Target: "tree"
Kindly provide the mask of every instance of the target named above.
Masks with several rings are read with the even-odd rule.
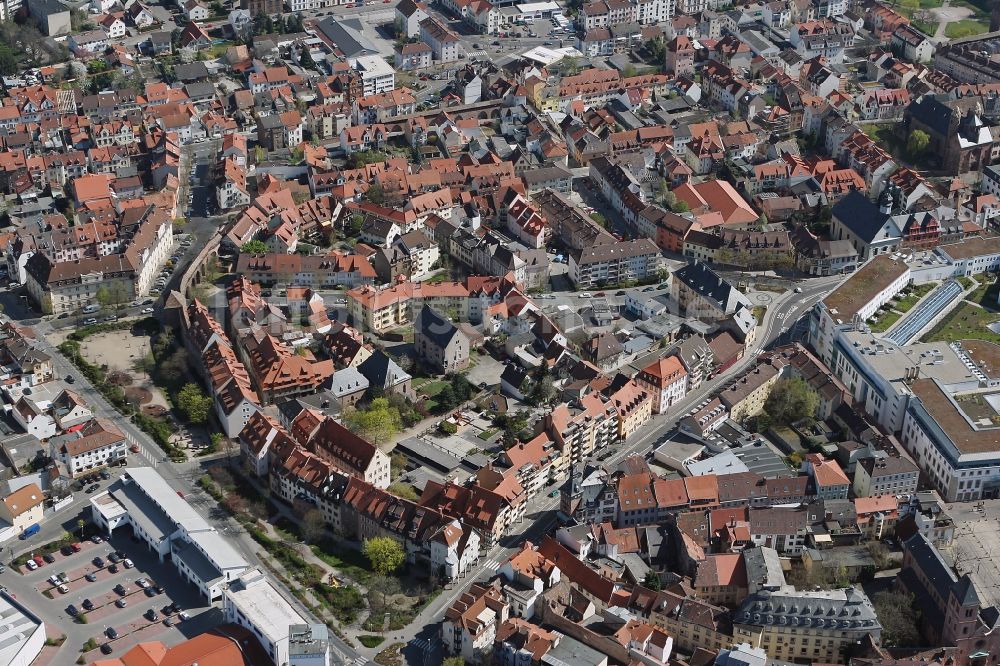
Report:
[[[267,158],[267,153],[265,149],[261,145],[257,145],[254,149],[254,158],[255,164],[262,164]]]
[[[874,595],[872,600],[878,618],[883,628],[881,636],[883,646],[891,647],[914,647],[922,644],[922,637],[918,629],[920,615],[919,610],[914,607],[914,597],[900,592],[884,591]]]
[[[502,430],[503,434],[502,439],[505,448],[512,446],[517,440],[520,434],[528,425],[528,411],[518,411],[513,413],[498,414],[493,420],[493,424]]]
[[[685,202],[681,200],[676,200],[673,206],[670,207],[671,211],[677,213],[684,213],[690,211],[690,206]]]
[[[530,392],[529,397],[530,402],[535,405],[545,405],[551,402],[556,396],[556,391],[552,382],[549,377],[549,370],[547,364],[543,362],[534,376],[534,384]]]
[[[264,254],[268,252],[268,247],[263,241],[255,239],[246,242],[240,247],[240,252],[244,254]]]
[[[405,554],[401,544],[391,537],[374,537],[364,541],[362,551],[370,563],[373,571],[378,575],[387,576],[396,571],[403,563],[405,559]]]
[[[930,137],[927,132],[918,129],[911,132],[907,142],[907,153],[912,160],[919,159],[928,148],[930,141]]]
[[[207,421],[209,412],[212,406],[212,399],[208,397],[199,385],[192,383],[186,383],[177,394],[177,403],[178,407],[190,423],[195,424],[202,424]]]
[[[768,414],[773,423],[781,425],[787,425],[805,418],[812,418],[815,414],[819,401],[817,393],[802,379],[797,377],[790,379],[779,379],[775,384],[764,405],[764,412]]]
[[[447,657],[442,663],[442,666],[466,666],[466,661],[460,656]]]
[[[370,202],[377,205],[384,205],[386,197],[385,192],[382,186],[376,183],[369,186],[369,187],[365,194],[365,198]]]
[[[302,67],[306,69],[316,69],[316,64],[311,54],[311,50],[307,47],[304,47],[302,50],[299,62]]]
[[[300,530],[303,540],[307,543],[314,543],[321,537],[325,529],[326,522],[322,512],[317,509],[310,509],[303,514],[299,524]]]
[[[348,410],[345,415],[345,421],[349,429],[377,445],[380,441],[384,442],[400,431],[401,425],[401,418],[398,410],[390,405],[386,398],[377,398],[372,401],[367,409]]]
[[[128,295],[124,287],[121,283],[116,281],[111,283],[107,286],[103,286],[98,289],[96,296],[98,303],[105,307],[109,307],[121,305],[129,300]]]
[[[662,588],[662,582],[657,572],[652,570],[650,570],[646,575],[643,582],[643,586],[654,591],[660,591]]]
[[[434,397],[434,401],[438,405],[439,411],[443,412],[451,410],[458,402],[451,384],[445,384]]]
[[[372,577],[368,582],[368,597],[371,614],[372,619],[377,622],[381,622],[383,614],[389,610],[391,597],[401,591],[401,587],[399,579],[395,577],[383,574],[379,574]]]

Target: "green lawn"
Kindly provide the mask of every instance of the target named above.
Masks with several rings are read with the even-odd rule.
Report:
[[[947,24],[944,35],[950,39],[954,39],[977,35],[987,32],[989,27],[987,22],[974,19],[965,19]]]
[[[918,285],[911,288],[909,294],[899,299],[892,308],[902,313],[906,313],[916,305],[919,300],[935,288],[938,284],[934,283],[927,283],[929,284]]]
[[[995,280],[991,283],[989,278],[985,276],[979,276],[980,286],[968,294],[965,300],[978,304],[991,311],[996,312],[1000,311],[1000,303],[998,303],[998,297],[1000,297],[1000,279]]]
[[[416,380],[413,385],[414,391],[419,398],[427,394],[427,399],[425,405],[428,410],[433,411],[437,406],[436,402],[433,398],[449,383],[445,381],[436,379],[426,379],[422,380]]]
[[[976,305],[963,301],[928,333],[922,338],[921,342],[949,342],[966,339],[978,339],[1000,344],[1000,335],[991,331],[987,326],[992,323],[1000,321],[1000,314],[987,311]]]
[[[897,321],[901,318],[902,313],[891,310],[886,312],[882,312],[878,317],[877,321],[868,324],[872,331],[881,333],[887,330]]]

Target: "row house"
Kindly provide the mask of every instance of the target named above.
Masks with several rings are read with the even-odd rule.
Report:
[[[351,539],[361,542],[374,537],[389,537],[401,543],[409,563],[430,572],[432,576],[448,580],[458,577],[470,570],[479,558],[481,540],[477,532],[438,510],[399,497],[356,478],[351,478],[344,489],[340,505],[342,533]]]
[[[388,130],[384,124],[376,123],[376,124],[346,127],[341,132],[339,136],[340,148],[348,155],[357,152],[380,150],[388,140]]]
[[[420,507],[437,511],[444,515],[460,521],[464,526],[475,529],[481,536],[483,549],[489,551],[524,518],[526,495],[514,476],[508,475],[491,491],[477,482],[465,487],[452,482],[442,483],[431,480],[427,482],[418,502]]]
[[[355,288],[364,285],[374,285],[376,272],[369,261],[364,256],[339,254],[327,255],[307,255],[284,252],[271,252],[266,254],[256,255],[241,253],[236,268],[237,272],[258,283],[269,286],[300,286],[315,289],[326,289],[342,287]]]
[[[249,205],[251,201],[251,197],[247,184],[247,172],[245,166],[239,164],[235,158],[230,157],[223,160],[216,187],[216,198],[220,210],[228,210],[234,208],[239,208]]]

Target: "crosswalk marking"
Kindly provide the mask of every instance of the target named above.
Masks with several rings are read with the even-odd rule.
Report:
[[[500,566],[500,559],[494,558],[480,563],[480,566],[484,568],[489,570],[496,569]]]
[[[469,58],[488,58],[488,53],[484,50],[476,50],[467,53]]]

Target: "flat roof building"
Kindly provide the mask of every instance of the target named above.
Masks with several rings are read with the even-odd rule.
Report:
[[[294,628],[298,629],[295,635],[298,642],[300,626],[309,624],[288,602],[283,593],[275,589],[267,577],[257,567],[248,570],[231,582],[223,597],[223,610],[226,620],[244,627],[254,633],[275,664],[289,664],[290,642]]]
[[[236,549],[177,493],[152,467],[138,467],[129,469],[104,492],[90,499],[93,521],[109,533],[128,524],[135,535],[163,560],[169,554],[175,566],[184,577],[198,588],[210,602],[221,597],[224,585],[239,576],[249,565]]]
[[[42,650],[46,638],[45,625],[40,619],[6,592],[0,592],[0,664],[7,666],[30,666]]]

